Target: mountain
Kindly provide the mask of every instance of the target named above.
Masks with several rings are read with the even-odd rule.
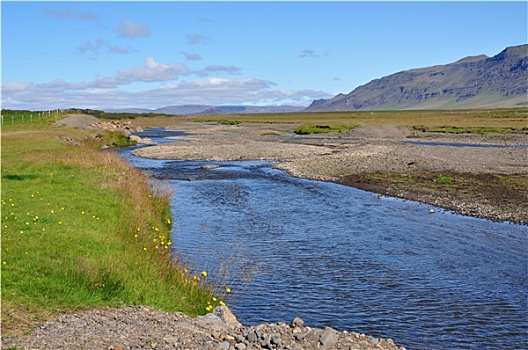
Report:
[[[338,111],[371,110],[420,109],[449,109],[511,107],[528,107],[528,45],[521,45],[507,48],[493,57],[483,55],[467,57],[453,63],[403,71],[377,79],[358,87],[348,94],[340,94],[330,99],[315,100],[305,111]]]
[[[158,108],[154,110],[146,109],[129,108],[112,110],[105,110],[106,112],[115,113],[156,113],[178,115],[189,115],[200,114],[204,115],[221,114],[232,114],[236,113],[241,114],[274,113],[284,113],[301,111],[304,107],[288,106],[221,106],[199,105],[178,105],[174,106],[169,106]]]
[[[111,113],[132,113],[136,114],[149,113],[153,113],[154,111],[149,109],[131,108],[123,108],[121,109],[104,109],[104,112]]]
[[[182,115],[197,114],[211,107],[210,105],[179,105],[175,106],[167,106],[159,108],[158,108],[152,112],[167,114]]]
[[[200,114],[232,114],[236,113],[241,114],[247,114],[270,113],[283,113],[296,112],[301,111],[304,107],[286,106],[219,106],[209,108],[199,113]]]

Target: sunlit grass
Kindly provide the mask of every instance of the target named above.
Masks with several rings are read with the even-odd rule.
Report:
[[[295,129],[293,133],[300,135],[318,134],[322,133],[339,132],[351,130],[357,127],[357,125],[346,125],[324,124],[303,124]]]
[[[222,124],[237,125],[244,123],[292,124],[291,132],[301,125],[305,124],[322,125],[334,125],[350,127],[357,126],[373,126],[392,125],[404,127],[413,130],[422,130],[435,132],[462,133],[528,133],[528,111],[525,107],[518,109],[462,110],[370,111],[338,112],[307,112],[264,114],[250,114],[228,115],[157,117],[139,117],[134,119],[134,124],[145,128],[155,126],[159,127],[175,125],[184,122],[209,123],[213,122]]]
[[[221,302],[213,302],[213,293],[205,278],[198,280],[192,278],[198,274],[185,270],[183,263],[175,263],[170,253],[173,246],[170,237],[170,192],[130,166],[115,153],[101,151],[85,140],[86,133],[75,129],[52,128],[48,125],[30,130],[26,128],[2,130],[1,246],[2,288],[2,329],[4,335],[22,332],[56,314],[101,306],[146,305],[167,311],[181,311],[191,315],[203,314]],[[84,146],[74,146],[62,139],[63,135],[83,141]]]

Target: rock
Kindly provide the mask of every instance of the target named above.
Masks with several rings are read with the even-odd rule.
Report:
[[[62,137],[60,138],[68,142],[74,146],[82,146],[82,143],[75,139],[70,137]]]
[[[275,335],[271,337],[271,344],[275,345],[280,348],[281,346],[281,342],[282,344],[280,337]]]
[[[227,307],[219,307],[212,313],[194,318],[178,313],[166,313],[146,307],[126,307],[118,309],[104,308],[96,309],[78,314],[60,316],[59,321],[49,323],[34,329],[30,336],[10,337],[2,337],[2,348],[15,348],[48,350],[63,349],[106,349],[110,350],[125,349],[150,350],[193,349],[240,350],[276,349],[293,350],[339,350],[350,349],[373,350],[403,350],[396,346],[392,340],[384,340],[355,333],[340,332],[328,327],[324,329],[306,327],[300,319],[289,325],[282,322],[270,324],[266,323],[249,327],[242,326]]]
[[[222,350],[228,350],[230,347],[230,343],[227,341],[223,341],[225,342],[221,343],[219,349]]]
[[[138,143],[142,143],[143,139],[142,141],[142,138],[136,135],[130,135],[129,138],[132,141],[134,141]]]
[[[297,317],[292,321],[291,325],[293,328],[297,327],[302,328],[304,325],[304,321],[298,317]]]
[[[168,337],[163,338],[163,340],[166,344],[170,346],[174,346],[178,343],[178,339],[176,337],[170,336],[166,336]]]
[[[227,306],[218,306],[213,310],[213,314],[218,317],[224,322],[229,325],[235,327],[241,327],[241,325],[238,321],[234,314],[231,312]]]
[[[273,346],[271,344],[271,337],[270,335],[266,335],[261,342],[261,346],[266,349],[273,349]]]
[[[332,348],[338,342],[338,338],[337,331],[329,327],[326,327],[324,331],[321,335],[319,342],[321,343],[321,348],[319,349],[327,350]]]

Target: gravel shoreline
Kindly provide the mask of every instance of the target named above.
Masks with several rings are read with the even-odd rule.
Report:
[[[305,326],[301,319],[296,318],[288,324],[284,323],[263,324],[249,327],[241,325],[227,307],[216,307],[211,314],[192,318],[181,313],[167,313],[147,307],[100,308],[76,314],[64,315],[34,330],[29,336],[3,339],[3,348],[50,350],[128,350],[132,349],[151,350],[171,350],[175,349],[204,350],[256,350],[260,349],[309,350],[323,349],[348,350],[405,350],[399,347],[390,339],[381,339],[354,332],[340,332],[328,327],[321,329]]]
[[[386,180],[372,181],[365,177],[366,174],[402,174],[449,173],[470,182],[479,174],[491,174],[486,181],[507,177],[521,179],[528,176],[528,140],[526,135],[479,135],[473,134],[453,135],[413,132],[396,126],[372,127],[362,127],[349,132],[310,136],[285,135],[280,132],[292,127],[286,125],[278,126],[284,130],[271,129],[266,125],[243,124],[234,126],[186,123],[174,128],[185,131],[190,135],[180,138],[191,142],[178,142],[137,149],[134,154],[142,157],[160,159],[193,159],[219,161],[263,160],[278,162],[275,166],[297,177],[334,182],[385,195],[418,201],[462,214],[498,221],[507,221],[520,224],[528,224],[528,182],[524,182],[513,191],[502,184],[496,184],[493,191],[481,196],[482,187],[468,188],[466,196],[458,196],[456,187],[450,192],[423,192],[423,184],[408,181],[404,186],[394,186]],[[427,142],[434,142],[436,146],[429,146]],[[466,143],[471,147],[459,147]]]

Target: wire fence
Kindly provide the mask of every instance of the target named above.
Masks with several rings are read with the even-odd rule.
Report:
[[[63,112],[62,110],[58,109],[56,110],[34,111],[4,111],[3,109],[0,115],[1,125],[12,125],[24,123],[33,123],[54,116]]]

